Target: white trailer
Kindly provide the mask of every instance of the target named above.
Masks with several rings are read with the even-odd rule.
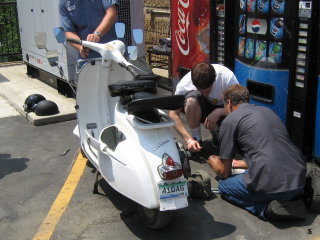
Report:
[[[60,27],[60,23],[58,5],[59,0],[17,0],[17,4],[21,44],[23,60],[27,66],[27,73],[32,76],[38,78],[42,81],[57,89],[59,93],[70,97],[74,96],[69,85],[70,84],[75,86],[77,53],[72,47],[67,44],[58,44],[54,35],[54,28]],[[131,29],[139,28],[144,29],[143,0],[119,0],[118,16],[120,22],[126,23],[126,33],[125,35],[128,45],[134,45]],[[46,49],[39,49],[36,44],[35,35],[45,33],[47,40]],[[53,64],[48,60],[47,56],[52,50],[56,50],[58,54],[58,59],[57,64]],[[144,57],[144,46],[139,45],[139,57]]]

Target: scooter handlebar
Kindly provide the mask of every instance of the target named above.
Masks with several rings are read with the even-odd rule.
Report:
[[[71,38],[66,38],[66,42],[78,44],[82,45],[82,40]]]

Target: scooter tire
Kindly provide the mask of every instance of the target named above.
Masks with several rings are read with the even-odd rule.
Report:
[[[149,209],[144,207],[140,205],[138,205],[138,209],[139,215],[142,220],[144,223],[148,228],[158,230],[156,229],[161,229],[167,226],[171,220],[171,219],[173,215],[173,211],[161,211],[158,209]]]
[[[83,157],[87,158],[86,165],[87,167],[95,169],[95,167],[88,158],[83,149],[81,147],[80,149],[80,153],[81,153]]]

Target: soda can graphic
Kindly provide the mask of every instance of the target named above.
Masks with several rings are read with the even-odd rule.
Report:
[[[247,11],[250,12],[255,12],[256,6],[256,0],[247,0]]]
[[[239,32],[240,34],[244,34],[246,29],[246,15],[242,14],[240,14],[239,17]]]
[[[245,57],[249,59],[252,59],[254,56],[254,40],[252,39],[247,39],[246,44]]]
[[[259,12],[266,13],[270,12],[269,11],[269,0],[258,0],[257,8]]]
[[[270,28],[270,33],[274,38],[279,39],[283,38],[283,33],[284,25],[283,18],[273,18],[271,19]]]
[[[266,60],[267,46],[267,42],[265,41],[257,40],[256,43],[255,60],[260,61],[264,61]]]
[[[271,5],[272,10],[273,12],[278,14],[282,14],[284,13],[285,5],[285,0],[272,0]]]
[[[243,11],[245,11],[246,7],[246,0],[240,0],[239,4],[240,2],[240,9]]]
[[[278,64],[281,63],[282,59],[282,43],[280,42],[271,42],[269,46],[269,59],[268,57],[269,62],[278,63]]]
[[[238,46],[238,56],[239,56],[243,57],[244,56],[245,42],[245,37],[239,37]]]

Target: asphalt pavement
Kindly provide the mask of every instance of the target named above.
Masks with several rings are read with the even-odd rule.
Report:
[[[94,169],[86,166],[75,191],[69,203],[54,229],[50,239],[54,240],[97,239],[188,239],[235,239],[239,240],[264,239],[301,239],[320,240],[320,218],[317,214],[309,213],[307,219],[303,221],[289,221],[277,223],[265,222],[245,211],[221,199],[218,194],[206,201],[190,198],[189,207],[176,211],[170,224],[164,229],[156,231],[146,228],[139,219],[135,203],[115,191],[103,180],[99,180],[99,194],[92,194],[93,184],[95,177]],[[47,215],[65,183],[79,153],[79,141],[72,133],[76,123],[76,118],[60,118],[61,120],[35,126],[29,118],[16,107],[22,105],[26,96],[21,97],[20,102],[15,104],[3,92],[4,87],[8,90],[10,78],[7,74],[8,69],[0,68],[0,141],[0,239],[11,240],[26,240],[33,239]],[[74,101],[58,94],[55,90],[50,89],[41,93],[53,99],[61,99],[59,106],[70,104],[70,111],[72,115]],[[212,186],[217,186],[214,174],[205,162],[200,162],[191,161],[192,172],[198,169],[206,170],[210,175]],[[38,85],[46,89],[46,85],[35,79],[24,78],[23,65],[18,67],[15,72],[19,72],[20,76],[36,85],[30,92],[26,89],[30,84],[24,84],[25,95],[38,89]],[[204,144],[211,150],[207,154],[214,153],[212,146],[210,134],[203,128]],[[160,89],[159,94],[172,94]],[[171,132],[179,139],[174,130]],[[15,96],[21,94],[18,90],[14,90],[18,92]]]

